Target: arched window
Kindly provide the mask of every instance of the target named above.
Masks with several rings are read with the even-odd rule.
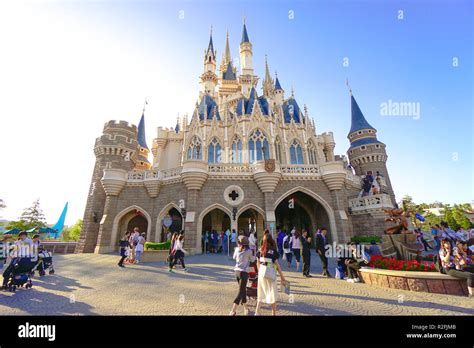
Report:
[[[257,129],[250,135],[248,143],[249,147],[249,162],[252,163],[256,161],[269,158],[269,145],[266,137],[261,131]]]
[[[275,152],[276,160],[280,163],[284,163],[284,161],[282,155],[281,146],[281,142],[279,137],[276,137],[275,144]]]
[[[309,164],[316,165],[317,163],[316,147],[315,147],[313,142],[311,140],[308,142],[308,146],[307,148],[308,150]]]
[[[221,147],[217,139],[218,138],[213,138],[210,143],[208,147],[208,163],[220,163],[221,161]]]
[[[290,146],[290,163],[293,164],[304,164],[302,150],[301,146],[296,139],[295,139]]]
[[[232,145],[232,155],[231,157],[232,163],[242,163],[242,143],[239,137],[236,135],[234,138]]]
[[[196,136],[194,136],[188,148],[187,158],[189,159],[193,159],[198,160],[202,159],[202,149],[201,140]]]

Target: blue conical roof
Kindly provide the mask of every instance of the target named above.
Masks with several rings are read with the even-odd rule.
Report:
[[[364,129],[372,129],[376,129],[370,125],[365,118],[358,105],[354,97],[351,94],[351,126],[349,134]]]
[[[249,38],[247,33],[246,24],[244,23],[243,27],[242,38],[241,43],[249,42],[250,44]]]
[[[231,62],[229,62],[227,68],[228,69],[224,72],[223,77],[224,80],[236,80],[236,76],[232,68],[232,66]]]
[[[143,148],[149,149],[146,143],[145,127],[144,114],[145,113],[143,113],[139,123],[138,130],[138,137],[137,135],[138,144]]]
[[[209,54],[210,51],[211,53],[211,55],[214,56],[214,51],[215,53],[213,45],[212,34],[210,36],[209,46],[208,44],[207,54]]]
[[[283,90],[278,79],[278,77],[276,77],[275,84],[275,90]]]

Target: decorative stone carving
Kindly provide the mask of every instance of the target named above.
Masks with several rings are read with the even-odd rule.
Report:
[[[200,190],[203,186],[207,179],[208,175],[208,166],[206,162],[198,160],[189,160],[183,163],[183,168],[181,174],[182,179],[186,186],[188,190]]]
[[[260,189],[264,193],[270,193],[274,191],[279,182],[281,178],[281,174],[279,166],[276,165],[275,172],[267,172],[265,168],[265,161],[256,161],[255,164],[253,177]]]
[[[342,189],[345,183],[346,177],[346,171],[343,165],[343,162],[339,161],[332,162],[326,162],[320,165],[322,177],[324,181],[330,190],[338,190]]]
[[[244,193],[243,189],[239,186],[235,185],[229,185],[224,191],[224,198],[227,203],[232,206],[238,206],[244,199]]]
[[[121,169],[114,169],[110,168],[108,169],[104,169],[104,173],[101,181],[107,196],[115,196],[119,195],[126,183],[128,178],[128,171]]]

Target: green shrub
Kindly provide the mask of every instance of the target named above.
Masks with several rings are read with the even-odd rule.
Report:
[[[144,246],[144,250],[168,250],[170,247],[170,241],[165,241],[167,242],[158,243],[150,242],[146,242]]]
[[[373,241],[375,241],[377,243],[381,243],[383,237],[374,235],[369,235],[367,236],[355,236],[351,237],[351,242],[360,243],[365,243],[369,244]]]

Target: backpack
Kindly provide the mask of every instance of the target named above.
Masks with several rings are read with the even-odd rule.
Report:
[[[289,249],[289,238],[288,238],[284,241],[283,245],[284,249]]]

